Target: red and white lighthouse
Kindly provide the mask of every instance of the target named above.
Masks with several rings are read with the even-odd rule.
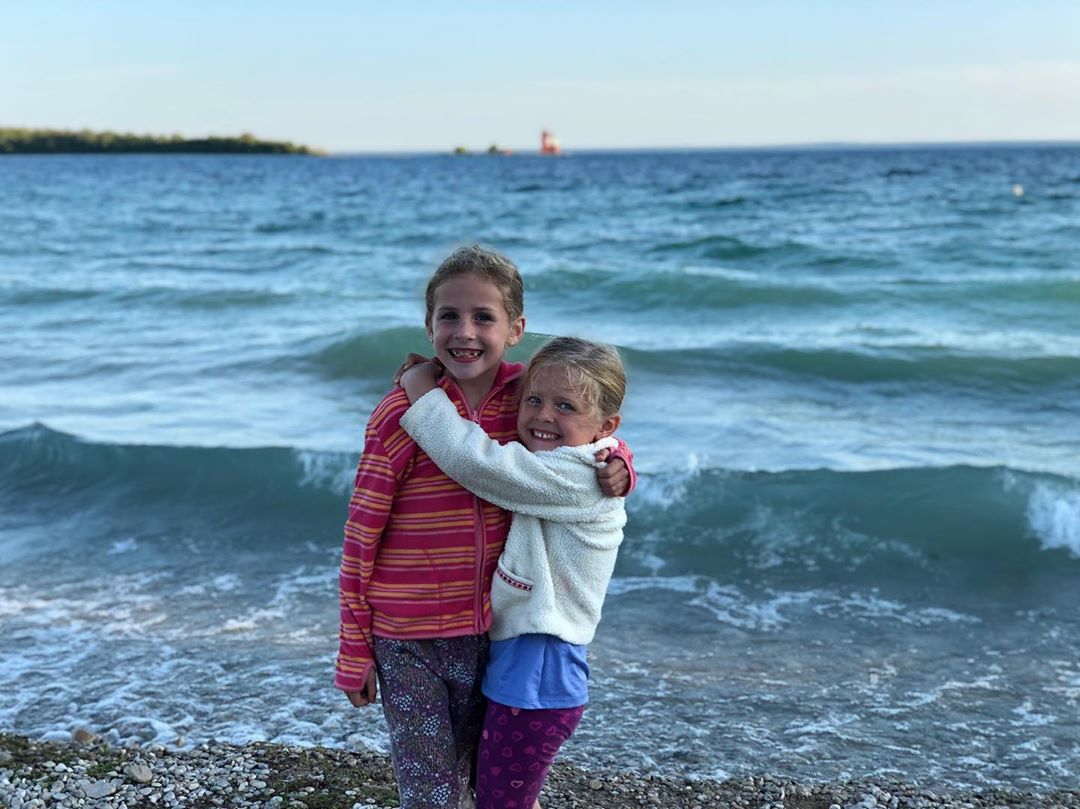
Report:
[[[541,134],[541,143],[540,150],[541,154],[552,155],[556,155],[560,153],[561,149],[558,139],[554,134],[545,129]]]

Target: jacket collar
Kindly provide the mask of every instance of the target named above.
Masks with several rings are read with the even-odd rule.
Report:
[[[516,381],[524,375],[526,365],[519,363],[510,363],[502,361],[498,369],[491,390],[484,398],[488,399],[491,395],[512,382]],[[457,383],[445,374],[438,381],[439,386],[450,395],[456,396],[459,401],[464,401],[464,395]]]

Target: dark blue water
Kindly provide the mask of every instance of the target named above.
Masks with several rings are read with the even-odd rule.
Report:
[[[329,685],[336,642],[336,568],[347,493],[366,418],[405,352],[424,348],[422,286],[438,261],[457,244],[481,240],[510,254],[526,277],[527,352],[545,334],[575,334],[618,344],[632,375],[622,434],[634,447],[643,481],[629,502],[631,523],[593,652],[593,705],[566,754],[612,765],[700,774],[771,773],[818,779],[883,774],[949,785],[1076,786],[1080,748],[1075,719],[1080,696],[1080,149],[1001,149],[583,154],[561,158],[6,157],[0,161],[0,686],[0,728],[41,737],[85,725],[115,740],[269,739],[307,744],[385,744],[379,711],[354,712]]]

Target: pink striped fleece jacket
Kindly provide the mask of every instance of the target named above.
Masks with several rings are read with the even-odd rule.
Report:
[[[410,405],[402,388],[394,388],[377,406],[367,424],[364,449],[359,463],[345,527],[340,577],[340,644],[334,684],[343,691],[361,691],[373,662],[372,635],[397,639],[425,639],[486,633],[491,625],[491,580],[509,530],[511,515],[466,490],[443,473],[400,426],[400,419]],[[493,388],[473,412],[455,382],[445,377],[438,382],[462,415],[480,424],[489,435],[503,444],[516,439],[516,418],[523,365],[504,363],[499,368]],[[630,468],[632,488],[635,483],[631,452],[621,443],[616,453]]]

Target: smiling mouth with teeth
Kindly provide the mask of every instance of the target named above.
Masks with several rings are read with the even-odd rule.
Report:
[[[546,440],[550,441],[557,440],[559,436],[556,434],[545,432],[534,429],[530,432],[532,432],[533,436],[541,440]]]
[[[475,359],[482,355],[483,351],[474,349],[449,349],[449,352],[452,357],[456,359]]]

